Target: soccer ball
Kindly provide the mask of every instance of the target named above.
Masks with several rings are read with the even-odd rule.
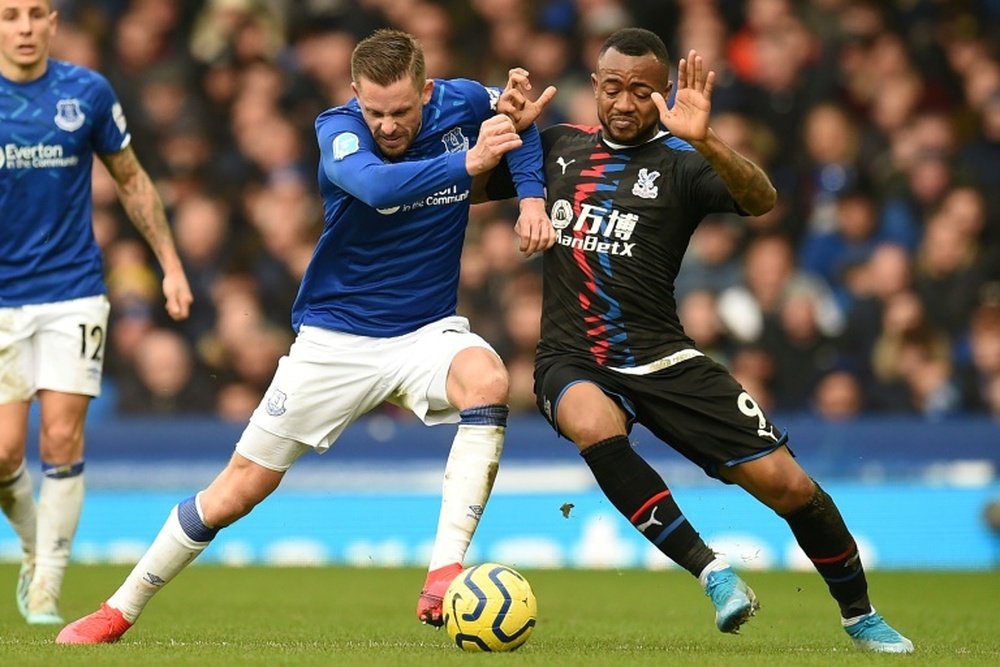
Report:
[[[449,635],[460,648],[472,652],[495,652],[512,651],[525,643],[531,634],[536,623],[537,609],[536,599],[527,580],[512,568],[495,563],[485,563],[466,569],[455,578],[446,591],[443,602],[444,624]]]

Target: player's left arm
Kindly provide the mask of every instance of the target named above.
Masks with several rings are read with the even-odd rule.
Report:
[[[545,251],[556,243],[555,231],[546,212],[542,145],[537,127],[532,123],[519,130],[523,145],[505,154],[504,159],[519,200],[519,213],[515,228],[519,241],[519,249],[528,258],[535,253]],[[500,90],[483,87],[490,108],[483,113],[495,113],[501,94]],[[483,178],[478,183],[474,181],[472,194],[474,202],[484,194]],[[539,107],[544,108],[555,89]],[[509,79],[508,89],[513,85]],[[522,87],[523,82],[517,82]]]
[[[162,285],[168,314],[176,321],[188,318],[193,297],[167,221],[164,207],[151,179],[140,163],[131,146],[127,146],[119,152],[99,155],[116,183],[120,201],[131,222],[142,235],[156,255],[164,275]]]
[[[689,142],[706,160],[722,180],[730,194],[742,210],[752,215],[760,215],[772,210],[777,200],[777,192],[770,180],[760,167],[736,151],[715,134],[709,125],[711,106],[711,96],[715,75],[713,71],[706,72],[701,57],[692,49],[686,59],[681,59],[678,68],[678,87],[673,106],[668,109],[664,97],[658,92],[652,93],[652,98],[659,111],[661,123],[676,137]]]

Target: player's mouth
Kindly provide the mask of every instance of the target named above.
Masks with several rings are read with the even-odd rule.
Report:
[[[633,128],[638,124],[635,119],[629,116],[614,116],[609,119],[609,124],[613,129],[620,130],[625,130]]]
[[[393,136],[380,135],[378,142],[382,147],[392,149],[400,148],[404,144],[405,138],[403,135]]]

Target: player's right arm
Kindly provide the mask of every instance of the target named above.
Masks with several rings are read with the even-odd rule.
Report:
[[[447,153],[424,160],[387,162],[382,158],[370,133],[363,123],[345,114],[324,114],[319,117],[316,124],[322,170],[328,179],[349,194],[373,208],[385,208],[408,203],[457,184],[461,187],[470,187],[471,177],[493,168],[505,153],[521,145],[521,139],[508,118],[497,116],[484,122],[476,145],[467,151]]]
[[[131,146],[127,146],[119,152],[99,155],[116,183],[120,200],[128,217],[145,239],[158,259],[164,275],[162,283],[168,314],[175,320],[187,319],[193,299],[192,293],[172,237],[162,202],[151,179],[138,160]]]

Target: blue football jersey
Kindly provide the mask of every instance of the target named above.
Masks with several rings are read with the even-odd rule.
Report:
[[[12,82],[0,76],[0,227],[0,307],[61,301],[104,293],[102,259],[92,231],[91,177],[94,153],[109,154],[123,150],[130,141],[123,112],[106,78],[90,69],[50,59],[45,75],[28,83]]]
[[[469,215],[471,178],[465,168],[466,151],[476,142],[481,123],[493,115],[500,91],[467,79],[435,80],[431,99],[423,108],[421,128],[407,152],[397,161],[386,162],[364,121],[357,100],[321,113],[315,123],[321,156],[318,175],[324,206],[325,225],[301,284],[291,315],[296,331],[304,324],[367,336],[384,337],[400,335],[455,313],[461,253]],[[540,140],[536,128],[522,132],[523,145],[506,156],[519,198],[544,196]]]

